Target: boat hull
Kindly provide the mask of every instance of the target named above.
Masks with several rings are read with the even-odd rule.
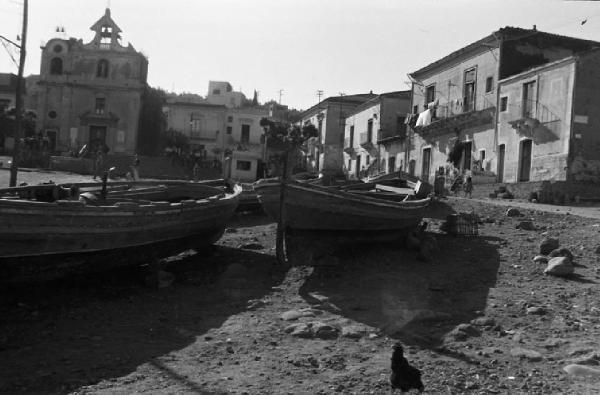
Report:
[[[286,228],[301,230],[344,231],[372,232],[381,231],[399,231],[413,229],[420,222],[429,203],[429,199],[399,202],[382,200],[367,196],[359,196],[348,192],[333,188],[291,182],[285,184],[284,193],[283,221]],[[280,205],[281,183],[271,182],[255,186],[256,191],[266,213],[278,222],[281,209]]]
[[[197,193],[198,199],[188,199],[175,203],[164,201],[141,201],[137,203],[127,202],[103,206],[96,206],[79,201],[57,201],[52,203],[26,200],[0,199],[0,281],[3,277],[1,273],[14,273],[14,266],[31,262],[60,261],[69,256],[75,257],[74,261],[83,261],[90,257],[116,251],[126,252],[147,250],[156,255],[162,246],[179,244],[186,248],[201,248],[214,243],[222,235],[227,221],[235,211],[241,190],[238,186],[233,193],[226,194],[216,188],[199,185],[191,185],[185,195],[189,197]],[[135,261],[131,255],[128,260]]]

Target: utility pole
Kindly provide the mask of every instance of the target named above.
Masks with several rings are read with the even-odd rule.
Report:
[[[282,89],[280,89],[279,92],[279,103],[281,106],[281,98],[283,94],[284,90]]]
[[[321,98],[323,95],[324,94],[323,90],[317,90],[316,96],[317,94],[319,103],[321,102]]]
[[[19,149],[22,125],[23,101],[23,76],[26,53],[26,40],[28,16],[28,0],[23,0],[23,18],[20,51],[20,55],[18,73],[16,92],[16,122],[15,137],[12,162],[11,167],[9,187],[13,187],[16,186],[18,165]]]

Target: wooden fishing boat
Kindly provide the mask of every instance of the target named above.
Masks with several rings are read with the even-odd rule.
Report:
[[[217,241],[223,233],[227,221],[236,209],[241,191],[239,186],[225,186],[221,180],[203,183],[185,182],[146,181],[142,182],[114,182],[100,190],[97,183],[89,183],[31,186],[0,189],[0,280],[25,277],[29,274],[39,274],[43,277],[54,277],[57,261],[61,269],[85,264],[94,266],[99,269],[118,264],[131,264],[150,257],[163,257],[175,250],[205,247]]]
[[[376,193],[368,195],[360,192],[356,193],[350,188],[326,187],[313,184],[290,181],[283,183],[278,180],[265,180],[255,185],[255,189],[266,213],[279,222],[288,230],[333,231],[339,235],[346,233],[351,239],[363,235],[368,238],[373,237],[378,233],[389,234],[399,232],[407,232],[415,228],[421,220],[430,201],[429,198],[410,200],[405,198],[401,201],[396,201],[387,197],[377,197]],[[280,204],[283,196],[283,208]]]

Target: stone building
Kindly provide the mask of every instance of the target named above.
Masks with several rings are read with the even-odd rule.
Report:
[[[125,46],[121,44],[121,30],[111,17],[110,11],[107,7],[104,15],[90,28],[96,34],[90,42],[84,43],[82,39],[71,38],[67,39],[57,38],[50,39],[42,48],[41,64],[37,95],[38,130],[43,136],[48,138],[55,152],[62,153],[78,150],[86,144],[91,151],[106,146],[111,154],[132,154],[136,151],[142,92],[146,86],[148,61],[143,54],[135,50],[131,44]]]
[[[352,178],[383,173],[393,172],[403,167],[404,153],[404,141],[406,137],[406,127],[405,123],[406,115],[410,108],[410,91],[398,91],[381,94],[355,108],[347,117],[345,121],[344,148],[344,169],[346,174]]]
[[[311,138],[307,141],[307,168],[311,171],[333,174],[342,172],[344,167],[343,158],[344,133],[346,116],[358,106],[363,103],[378,96],[372,93],[367,94],[360,94],[329,97],[308,109],[302,113],[300,122],[302,125],[313,124],[318,130],[320,136]]]
[[[527,29],[505,27],[410,74],[413,83],[410,128],[406,154],[405,170],[431,182],[437,169],[443,168],[445,173],[471,174],[474,183],[566,181],[582,178],[577,168],[587,166],[588,174],[600,158],[600,151],[592,148],[598,139],[597,120],[592,108],[600,106],[600,97],[590,94],[590,88],[600,85],[600,76],[597,72],[597,55],[594,49],[600,47],[600,43]]]
[[[189,138],[192,151],[198,154],[203,161],[211,162],[216,160],[223,169],[223,176],[241,181],[253,181],[262,176],[260,172],[265,156],[265,147],[260,119],[268,116],[268,109],[248,107],[238,108],[228,108],[224,105],[212,104],[205,102],[195,102],[172,99],[167,102],[163,109],[167,119],[167,130],[171,129],[182,133]]]
[[[234,91],[232,86],[229,82],[223,81],[209,81],[209,85],[206,100],[211,104],[223,105],[229,108],[238,108],[244,105],[246,98],[242,92]]]

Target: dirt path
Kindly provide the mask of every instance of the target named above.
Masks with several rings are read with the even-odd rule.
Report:
[[[389,393],[388,378],[391,347],[396,340],[404,343],[409,361],[422,370],[427,394],[521,394],[594,394],[600,386],[600,379],[569,376],[562,369],[568,362],[600,363],[600,267],[595,250],[600,244],[600,228],[594,219],[522,209],[523,217],[505,217],[506,208],[472,200],[454,199],[449,202],[456,211],[474,211],[486,220],[477,237],[450,237],[437,231],[439,220],[430,220],[430,228],[440,245],[431,262],[417,261],[415,252],[393,245],[348,246],[312,259],[313,266],[300,266],[285,270],[277,265],[274,256],[274,225],[261,216],[236,217],[212,254],[187,256],[173,262],[168,269],[177,275],[174,285],[159,290],[144,286],[144,268],[115,271],[91,278],[72,278],[39,286],[2,289],[0,297],[0,393],[225,393],[250,394]],[[545,235],[555,236],[575,254],[576,275],[568,279],[545,276],[541,266],[531,261]],[[538,230],[522,231],[515,228],[522,219],[530,219]]]
[[[493,199],[469,199],[458,197],[449,197],[448,200],[459,200],[474,201],[504,207],[514,207],[532,210],[547,212],[547,213],[576,215],[587,218],[600,219],[600,207],[596,204],[592,205],[564,206],[559,206],[547,204],[536,203],[532,203],[525,201]]]

